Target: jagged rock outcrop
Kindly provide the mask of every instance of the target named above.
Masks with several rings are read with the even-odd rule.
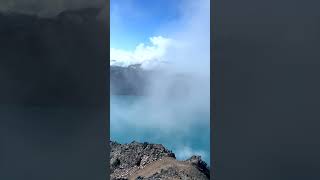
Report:
[[[202,158],[198,156],[194,156],[184,161],[179,161],[175,159],[175,154],[167,149],[161,144],[154,144],[133,142],[129,144],[121,144],[111,141],[110,143],[111,149],[110,160],[111,180],[121,180],[131,179],[135,180],[144,179],[154,180],[159,179],[180,179],[201,180],[205,180],[210,179],[210,172],[205,162],[200,159]]]

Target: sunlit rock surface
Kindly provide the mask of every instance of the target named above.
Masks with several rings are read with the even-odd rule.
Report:
[[[205,180],[210,179],[210,172],[208,167],[206,163],[198,156],[194,156],[184,161],[179,161],[175,159],[175,154],[168,150],[161,144],[154,144],[133,142],[128,144],[121,144],[111,141],[110,144],[111,149],[110,160],[111,180],[132,179],[136,180],[141,179],[182,179],[201,180]]]

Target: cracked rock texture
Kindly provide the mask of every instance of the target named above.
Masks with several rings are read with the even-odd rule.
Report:
[[[144,179],[156,180],[161,179],[176,179],[205,180],[210,179],[210,172],[208,167],[206,163],[202,161],[200,156],[193,156],[188,159],[184,161],[180,161],[176,160],[174,153],[166,149],[163,145],[159,144],[154,144],[134,142],[127,144],[119,144],[119,143],[110,141],[111,150],[110,159],[111,180],[124,180],[131,179],[135,180]]]

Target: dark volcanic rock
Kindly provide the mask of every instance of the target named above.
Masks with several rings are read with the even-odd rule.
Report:
[[[210,177],[210,172],[206,163],[206,162],[203,161],[200,156],[192,156],[192,157],[186,160],[186,162],[189,162],[197,167],[199,170],[200,171],[206,175],[208,177]]]
[[[110,66],[110,89],[112,94],[127,95],[143,95],[145,92],[147,85],[148,81],[147,77],[151,74],[147,71],[142,70],[139,65],[131,65],[127,67],[115,66]]]
[[[129,144],[124,144],[122,145],[115,142],[110,142],[111,148],[111,153],[110,168],[112,173],[113,173],[112,177],[126,177],[130,171],[134,171],[145,166],[150,163],[159,159],[163,157],[175,157],[175,155],[170,151],[166,149],[161,145],[157,144],[153,144],[133,142]]]
[[[205,180],[210,179],[210,175],[209,170],[205,162],[203,162],[199,156],[193,156],[189,159],[185,161],[179,161],[175,159],[175,154],[168,150],[163,146],[159,144],[154,144],[133,142],[129,144],[119,144],[115,142],[110,142],[111,150],[110,161],[111,179],[115,180],[124,179],[192,179]]]

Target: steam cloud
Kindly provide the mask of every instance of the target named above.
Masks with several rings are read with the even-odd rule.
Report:
[[[151,62],[162,61],[166,61],[170,64],[158,74],[151,77],[146,77],[152,82],[149,87],[146,96],[140,100],[124,108],[121,104],[111,104],[111,125],[112,131],[124,131],[128,126],[156,130],[150,139],[157,142],[163,137],[173,137],[176,144],[174,148],[178,158],[187,158],[192,152],[209,158],[201,149],[190,149],[191,144],[187,144],[183,141],[191,132],[195,133],[195,127],[205,128],[199,131],[199,136],[209,136],[209,134],[201,133],[208,131],[210,120],[210,19],[210,0],[201,0],[195,1],[189,0],[180,5],[182,17],[179,21],[167,23],[167,26],[161,28],[158,32],[162,32],[168,37],[158,36],[150,37],[151,45],[146,45],[142,43],[137,46],[135,50],[129,51],[118,49],[111,49],[111,64],[123,65],[126,66],[131,64],[142,63],[146,69]],[[170,91],[171,87],[183,85],[173,97]],[[185,74],[183,82],[174,78],[176,74]],[[127,117],[142,117],[137,121]],[[123,121],[115,121],[120,119]],[[205,114],[209,116],[203,116]]]

